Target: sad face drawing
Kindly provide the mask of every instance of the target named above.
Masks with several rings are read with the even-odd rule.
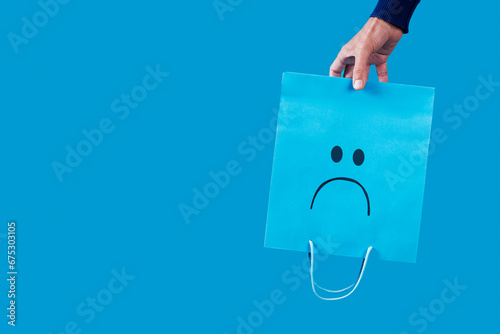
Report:
[[[370,216],[370,203],[369,196],[366,190],[362,184],[356,180],[352,178],[344,177],[336,177],[329,179],[320,184],[313,196],[310,207],[311,211],[313,208],[314,202],[321,189],[330,183],[336,181],[347,182],[351,182],[359,186],[363,193],[366,198],[367,206],[367,215]],[[362,149],[356,149],[353,154],[352,158],[353,162],[356,166],[361,166],[365,159],[365,155]],[[342,160],[343,156],[343,152],[340,146],[334,146],[331,151],[331,158],[334,163],[338,163]]]

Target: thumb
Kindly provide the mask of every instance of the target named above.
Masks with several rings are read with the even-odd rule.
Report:
[[[369,70],[368,61],[369,53],[365,52],[361,52],[355,57],[355,61],[353,75],[353,85],[354,89],[359,90],[363,89],[365,85],[368,78],[368,74]]]

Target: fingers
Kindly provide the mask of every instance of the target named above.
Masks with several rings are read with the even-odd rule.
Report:
[[[354,64],[355,59],[351,51],[349,50],[351,49],[349,45],[350,44],[346,44],[340,51],[332,64],[330,68],[330,76],[339,77],[341,77],[342,73],[346,68],[347,65],[351,65]]]
[[[388,82],[387,63],[385,62],[377,65],[376,66],[377,75],[378,77],[380,82]]]
[[[359,90],[363,89],[365,85],[368,78],[369,67],[368,64],[368,58],[371,53],[364,50],[360,50],[355,56],[355,61],[353,73],[353,85],[354,89]]]
[[[353,76],[354,69],[354,65],[346,65],[344,72],[344,78],[352,78]]]
[[[349,44],[343,47],[330,67],[330,76],[337,77],[341,77],[344,71],[344,78],[353,78],[353,85],[354,89],[359,90],[363,89],[368,79],[368,75],[370,70],[370,65],[368,62],[371,52],[366,49],[352,49]],[[387,72],[385,68],[385,73]]]
[[[342,50],[341,50],[334,61],[330,67],[330,76],[337,77],[341,77],[342,72],[346,66],[341,60],[341,56]]]

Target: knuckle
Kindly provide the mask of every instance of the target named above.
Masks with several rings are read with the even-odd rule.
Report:
[[[369,55],[368,49],[364,44],[362,45],[358,45],[354,51],[357,56],[367,56],[368,53]]]
[[[343,45],[340,51],[341,54],[346,54],[351,53],[352,48],[349,43],[344,45]]]

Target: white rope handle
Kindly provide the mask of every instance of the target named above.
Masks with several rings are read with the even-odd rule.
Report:
[[[326,292],[331,293],[339,293],[347,290],[353,287],[354,285],[354,283],[347,287],[339,290],[330,290],[322,287],[318,284],[315,282],[314,281],[314,285],[320,289]]]
[[[314,270],[314,245],[312,241],[313,240],[309,240],[309,244],[311,257],[311,264],[310,269],[311,283],[312,289],[315,295],[319,298],[323,300],[329,300],[327,301],[335,300],[339,300],[347,297],[355,291],[359,284],[364,273],[365,268],[370,254],[373,248],[372,246],[368,247],[365,257],[363,261],[359,275],[357,280],[355,284],[351,284],[351,285],[343,289],[339,290],[330,290],[323,288],[317,284],[314,280],[313,274]],[[353,287],[351,291],[345,295],[338,297],[323,297],[318,294],[315,288],[316,286],[322,290],[326,292],[333,293],[338,293],[343,292]]]

